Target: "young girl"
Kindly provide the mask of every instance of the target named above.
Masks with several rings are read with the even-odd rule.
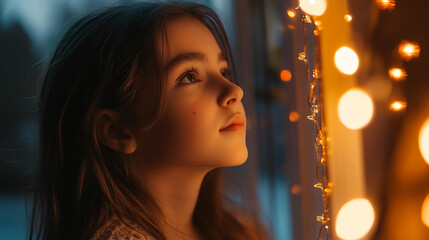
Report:
[[[39,188],[35,198],[30,233],[30,239],[206,239],[266,239],[264,228],[256,218],[233,209],[226,201],[221,186],[221,167],[236,166],[244,163],[248,155],[245,141],[246,131],[246,118],[242,102],[243,92],[236,82],[230,46],[220,21],[214,12],[206,6],[193,3],[156,3],[140,2],[119,5],[91,13],[73,24],[59,43],[48,68],[41,94],[41,126],[40,130],[41,154]]]

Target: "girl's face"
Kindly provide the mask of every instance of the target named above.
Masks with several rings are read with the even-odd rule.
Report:
[[[166,26],[167,38],[164,48],[163,64],[166,74],[166,99],[167,103],[165,115],[155,128],[148,133],[140,134],[137,139],[137,150],[144,161],[148,160],[153,164],[166,164],[170,166],[219,167],[241,165],[246,161],[248,154],[246,143],[246,122],[245,111],[241,100],[243,96],[243,90],[228,79],[228,64],[216,40],[209,29],[196,19],[189,17],[182,17],[173,21],[168,22]],[[242,126],[237,125],[227,130],[220,130],[230,124],[234,117],[243,122]]]

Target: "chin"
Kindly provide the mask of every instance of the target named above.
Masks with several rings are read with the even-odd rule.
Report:
[[[248,157],[248,151],[246,147],[245,149],[239,152],[240,153],[231,154],[235,157],[231,158],[226,158],[227,160],[227,162],[225,162],[226,167],[228,167],[239,166],[243,164],[247,161]]]

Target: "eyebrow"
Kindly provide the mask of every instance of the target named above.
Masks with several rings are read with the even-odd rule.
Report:
[[[185,62],[198,61],[205,62],[207,61],[207,57],[204,53],[200,52],[187,52],[178,55],[171,59],[166,66],[166,71],[168,71],[176,66]],[[226,61],[226,57],[223,52],[220,52],[218,56],[218,62]]]

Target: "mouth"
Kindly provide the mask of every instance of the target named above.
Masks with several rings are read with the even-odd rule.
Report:
[[[237,113],[233,115],[227,123],[224,128],[220,129],[220,132],[245,132],[246,129],[245,124],[246,120],[243,114]]]
[[[245,127],[244,124],[231,124],[231,125],[225,128],[220,130],[222,132],[226,131],[229,132],[241,132],[245,131]]]

